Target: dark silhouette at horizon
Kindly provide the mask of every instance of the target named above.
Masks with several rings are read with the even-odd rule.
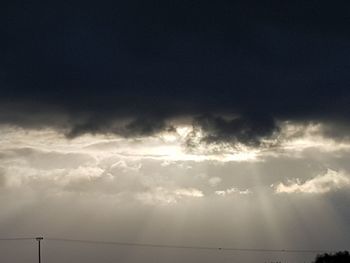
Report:
[[[319,255],[318,254],[314,262],[312,263],[349,263],[350,261],[350,255],[348,251],[342,251],[332,254],[327,253]]]

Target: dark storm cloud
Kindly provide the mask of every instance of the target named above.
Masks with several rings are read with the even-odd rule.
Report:
[[[349,10],[350,6],[347,2],[311,1],[300,3],[293,1],[271,1],[264,3],[257,1],[220,1],[215,3],[208,1],[133,1],[82,2],[66,3],[62,1],[43,4],[9,1],[0,10],[2,39],[0,47],[1,122],[33,127],[50,126],[64,129],[70,137],[87,132],[99,133],[112,132],[130,136],[147,135],[167,128],[166,120],[182,116],[197,116],[195,123],[213,133],[207,140],[233,139],[252,144],[272,134],[276,128],[275,120],[319,121],[346,127],[349,121],[350,79],[348,72],[350,64]],[[241,119],[229,122],[219,118],[207,118],[213,114],[238,114]],[[120,127],[115,122],[125,119],[130,120]]]
[[[206,133],[204,136],[203,140],[208,143],[225,142],[240,142],[254,146],[259,145],[261,139],[270,137],[274,132],[278,130],[273,118],[265,116],[260,116],[256,115],[251,117],[246,116],[242,117],[238,117],[233,119],[226,119],[222,117],[218,116],[201,116],[194,119],[193,126],[202,128]],[[189,143],[191,142],[191,138],[189,138]]]
[[[108,118],[104,118],[104,116],[95,116],[92,118],[90,116],[81,123],[74,125],[71,129],[67,134],[68,137],[74,137],[78,136],[87,132],[94,133],[116,133],[125,137],[144,136],[148,136],[167,129],[171,129],[171,126],[167,126],[163,119],[159,118],[156,118],[156,116],[137,116],[130,120],[124,121],[124,123],[115,123],[113,115]]]

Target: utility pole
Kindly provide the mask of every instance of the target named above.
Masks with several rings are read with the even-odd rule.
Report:
[[[41,263],[41,242],[43,239],[43,237],[36,237],[36,239],[38,242],[38,263]]]

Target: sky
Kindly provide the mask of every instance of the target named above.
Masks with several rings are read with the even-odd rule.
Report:
[[[283,250],[349,250],[350,238],[350,88],[350,46],[349,3],[345,1],[207,1],[187,0],[73,1],[50,1],[46,3],[13,0],[3,2],[0,11],[0,178],[0,239],[43,236],[43,262],[191,262],[311,262],[317,253],[226,251],[118,246],[61,241],[53,239],[71,239],[169,245]],[[36,262],[36,242],[32,240],[0,241],[0,262]]]

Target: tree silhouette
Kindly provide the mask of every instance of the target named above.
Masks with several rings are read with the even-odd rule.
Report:
[[[330,254],[326,253],[321,255],[317,255],[316,259],[315,259],[314,263],[349,263],[350,261],[350,255],[348,251],[343,251],[345,252],[338,252],[334,254]]]

